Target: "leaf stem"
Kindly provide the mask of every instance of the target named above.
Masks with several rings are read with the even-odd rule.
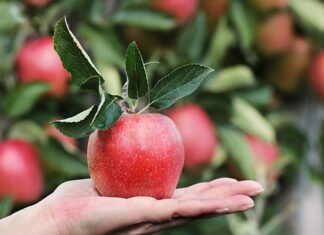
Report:
[[[147,105],[138,112],[137,113],[137,114],[141,114],[142,113],[150,107],[150,103]]]

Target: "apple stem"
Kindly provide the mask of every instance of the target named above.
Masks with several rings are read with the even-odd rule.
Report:
[[[137,114],[140,114],[147,110],[149,108],[150,104],[147,105],[139,111],[138,110]]]

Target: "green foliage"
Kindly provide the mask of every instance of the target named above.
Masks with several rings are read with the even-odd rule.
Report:
[[[3,197],[5,198],[0,198],[0,219],[1,219],[9,215],[11,211],[13,206],[13,202],[12,198],[8,197]]]

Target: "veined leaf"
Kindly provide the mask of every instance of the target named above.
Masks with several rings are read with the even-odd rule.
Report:
[[[126,70],[128,81],[128,97],[132,99],[137,99],[147,94],[148,90],[148,81],[145,68],[144,62],[142,58],[141,54],[135,42],[132,42],[129,46],[127,50],[126,61]]]
[[[97,111],[91,124],[92,127],[96,129],[106,129],[113,125],[118,119],[121,116],[122,112],[121,108],[117,102],[116,98],[109,94],[104,91],[100,85],[99,89],[101,97],[101,101]]]
[[[98,83],[97,80],[102,81],[102,76],[92,62],[88,55],[82,47],[79,42],[70,30],[65,17],[64,19],[59,20],[55,27],[54,36],[54,45],[55,49],[60,57],[62,62],[65,69],[71,73],[72,77],[72,82],[79,86],[86,87],[93,82]]]
[[[52,122],[55,128],[56,128],[65,135],[68,136],[75,138],[81,138],[90,134],[94,131],[93,126],[92,128],[91,124],[96,114],[97,110],[97,106],[91,106],[90,108],[70,118],[65,119]]]
[[[178,100],[193,93],[197,89],[204,78],[213,71],[211,68],[196,64],[188,64],[190,65],[185,65],[175,70],[161,79],[152,89],[150,95],[150,105],[155,108],[160,110],[167,108],[173,104]]]

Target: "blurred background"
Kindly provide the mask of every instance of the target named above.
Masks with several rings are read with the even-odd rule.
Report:
[[[96,101],[96,97],[81,90],[70,83],[69,78],[53,48],[53,42],[51,38],[56,21],[66,15],[72,30],[105,78],[108,92],[119,95],[122,84],[126,81],[124,69],[126,47],[130,42],[136,41],[143,55],[151,85],[156,83],[157,79],[180,65],[194,62],[210,66],[215,70],[194,94],[178,103],[167,112],[177,125],[185,141],[186,161],[179,187],[220,177],[233,177],[239,179],[254,179],[261,182],[267,189],[263,195],[257,198],[255,208],[249,212],[196,221],[170,231],[163,234],[240,235],[306,235],[323,235],[324,208],[323,204],[324,166],[324,130],[323,125],[324,111],[320,101],[324,99],[324,1],[314,0],[99,0],[0,0],[0,218],[36,202],[52,192],[58,185],[66,180],[89,177],[86,162],[86,151],[87,139],[73,139],[64,136],[50,125],[51,120],[69,117],[90,106]]]

